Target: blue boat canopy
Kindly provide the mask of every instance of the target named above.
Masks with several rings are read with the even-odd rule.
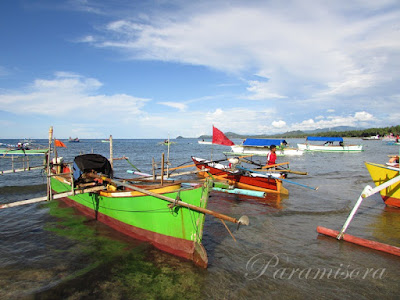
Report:
[[[282,144],[286,144],[286,141],[283,139],[264,139],[248,138],[243,142],[243,146],[269,146],[274,145],[279,146]]]
[[[338,142],[343,142],[343,138],[341,137],[320,137],[308,136],[307,139],[309,141],[318,141],[333,142],[337,141]]]

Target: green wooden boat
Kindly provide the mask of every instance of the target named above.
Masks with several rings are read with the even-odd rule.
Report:
[[[89,217],[94,218],[123,233],[134,238],[147,241],[163,251],[194,261],[198,266],[207,267],[208,261],[207,254],[202,244],[203,230],[205,215],[197,211],[181,206],[175,206],[171,203],[153,196],[142,194],[128,188],[118,187],[118,189],[108,186],[108,189],[99,192],[85,193],[73,196],[68,196],[61,198],[65,203],[76,208]],[[209,182],[187,189],[180,189],[180,185],[173,187],[149,187],[156,193],[206,209],[209,193]],[[59,193],[71,191],[71,187],[68,176],[52,176],[51,181],[51,187],[54,192]]]
[[[0,148],[0,156],[11,156],[15,155],[17,156],[36,155],[45,155],[48,151],[48,149],[32,149],[26,150],[28,149],[7,148]]]

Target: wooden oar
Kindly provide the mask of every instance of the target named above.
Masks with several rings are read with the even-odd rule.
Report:
[[[192,165],[186,165],[177,167],[169,168],[169,171],[180,169],[184,168],[195,167],[195,164],[190,164]]]
[[[265,165],[254,162],[251,160],[245,158],[246,156],[242,157],[239,157],[239,160],[246,163],[255,165],[261,167]]]
[[[266,169],[276,167],[276,166],[287,165],[290,163],[288,162],[282,162],[284,163],[280,163],[271,165],[266,165],[262,167],[262,169]]]
[[[107,182],[113,183],[119,185],[127,187],[145,194],[167,201],[175,204],[181,206],[200,212],[204,214],[208,214],[213,216],[217,218],[232,222],[233,223],[237,223],[245,225],[249,225],[249,220],[247,216],[243,216],[238,220],[232,217],[222,214],[215,212],[211,210],[196,206],[188,203],[159,194],[154,192],[143,189],[130,184],[108,178],[104,176],[101,176],[91,173],[86,175],[89,177],[99,178]]]

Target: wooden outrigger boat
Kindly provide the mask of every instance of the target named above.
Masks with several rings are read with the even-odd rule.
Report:
[[[28,149],[8,148],[0,148],[0,156],[28,156],[26,155],[32,156],[32,155],[36,156],[45,155],[48,151],[48,149]]]
[[[112,159],[112,140],[110,136],[110,160],[98,154],[86,154],[75,157],[73,165],[63,163],[59,158],[51,160],[49,155],[47,161],[47,196],[0,205],[0,209],[55,199],[60,199],[69,205],[74,207],[84,214],[97,220],[131,237],[149,242],[161,250],[192,261],[202,267],[207,267],[208,261],[207,254],[202,243],[205,214],[209,214],[221,220],[231,234],[224,221],[228,221],[238,224],[248,225],[249,221],[246,216],[236,219],[207,209],[209,193],[212,182],[208,180],[193,187],[184,188],[180,183],[155,184],[135,185],[129,180],[119,180],[113,179]],[[49,149],[51,144],[52,127],[49,133]]]
[[[343,138],[339,137],[320,137],[308,136],[306,139],[306,143],[302,144],[297,144],[300,150],[308,151],[329,152],[359,152],[363,151],[362,149],[363,145],[347,145],[343,143]],[[315,141],[326,142],[322,145],[308,144],[308,141]],[[334,145],[333,143],[337,142],[340,144]]]
[[[277,156],[294,155],[302,155],[304,151],[296,148],[291,148],[286,146],[287,144],[284,139],[267,139],[249,138],[245,140],[241,145],[235,145],[231,146],[232,153],[224,152],[224,154],[239,155],[244,155],[251,154],[261,156],[265,156],[269,153],[271,144],[276,146],[276,152]]]
[[[96,177],[87,177],[87,170],[91,169],[106,175],[108,160],[100,155],[88,154],[76,157],[74,167],[75,174],[78,168],[76,162],[80,161],[80,166],[85,170],[79,178],[86,178],[86,182],[78,183],[74,189],[85,187],[85,188],[99,186],[104,188],[95,193],[87,193],[67,196],[60,199],[65,203],[76,208],[87,216],[95,218],[99,221],[129,236],[150,242],[156,247],[164,251],[193,261],[204,268],[207,264],[207,254],[201,243],[203,235],[203,228],[205,217],[203,213],[185,208],[179,205],[179,201],[201,208],[206,209],[210,187],[206,184],[183,190],[180,183],[172,183],[161,185],[133,185],[129,183],[125,186],[114,180],[104,181],[100,176],[99,181],[95,181]],[[73,185],[70,175],[55,174],[51,179],[51,189],[57,194],[64,193],[70,191]],[[178,203],[168,206],[165,200],[154,197],[150,193],[165,196]],[[104,165],[93,169],[94,165]],[[70,171],[65,169],[63,173],[67,173]]]
[[[230,169],[229,167],[214,161],[211,161],[195,157],[191,157],[198,170],[208,169],[208,171],[199,172],[198,174],[203,177],[209,177],[211,176],[217,180],[227,181],[230,184],[237,188],[242,189],[254,190],[269,193],[285,195],[289,194],[288,190],[282,185],[282,181],[281,174],[277,173],[266,174],[262,174],[250,172],[244,172],[238,169],[236,170]]]
[[[212,142],[211,141],[207,141],[201,140],[203,141],[198,141],[198,144],[207,145],[212,145]]]
[[[400,247],[390,245],[357,237],[345,233],[345,232],[361,204],[364,199],[379,192],[381,195],[386,205],[400,208],[400,191],[399,193],[400,181],[399,168],[366,162],[365,164],[376,186],[375,189],[367,185],[362,192],[340,231],[336,231],[331,229],[319,226],[317,228],[317,232],[324,235],[336,238],[338,240],[342,240],[380,251],[395,255],[400,256]]]
[[[399,167],[394,167],[375,163],[365,162],[365,164],[370,174],[370,175],[376,186],[379,186],[391,179],[399,176],[399,171],[400,171]],[[400,181],[380,191],[381,196],[383,200],[387,206],[396,207],[400,208]]]
[[[80,141],[78,137],[74,138],[69,137],[68,142],[76,142],[74,143],[79,142],[80,142]]]
[[[37,156],[44,155],[48,153],[49,149],[43,146],[37,145],[33,145],[29,143],[22,143],[22,142],[15,145],[4,144],[0,143],[0,156],[28,156],[26,155],[33,156],[31,155]]]

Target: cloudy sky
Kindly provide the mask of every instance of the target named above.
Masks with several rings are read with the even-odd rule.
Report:
[[[382,127],[400,124],[400,4],[398,0],[278,1],[153,0],[145,1],[115,0],[111,1],[87,0],[6,0],[0,2],[0,138],[46,138],[49,126],[54,126],[55,137],[104,138],[112,134],[114,138],[161,138],[181,136],[192,137],[212,133],[212,124],[224,132],[229,131],[244,134],[270,134],[296,130],[306,130],[339,126]]]

